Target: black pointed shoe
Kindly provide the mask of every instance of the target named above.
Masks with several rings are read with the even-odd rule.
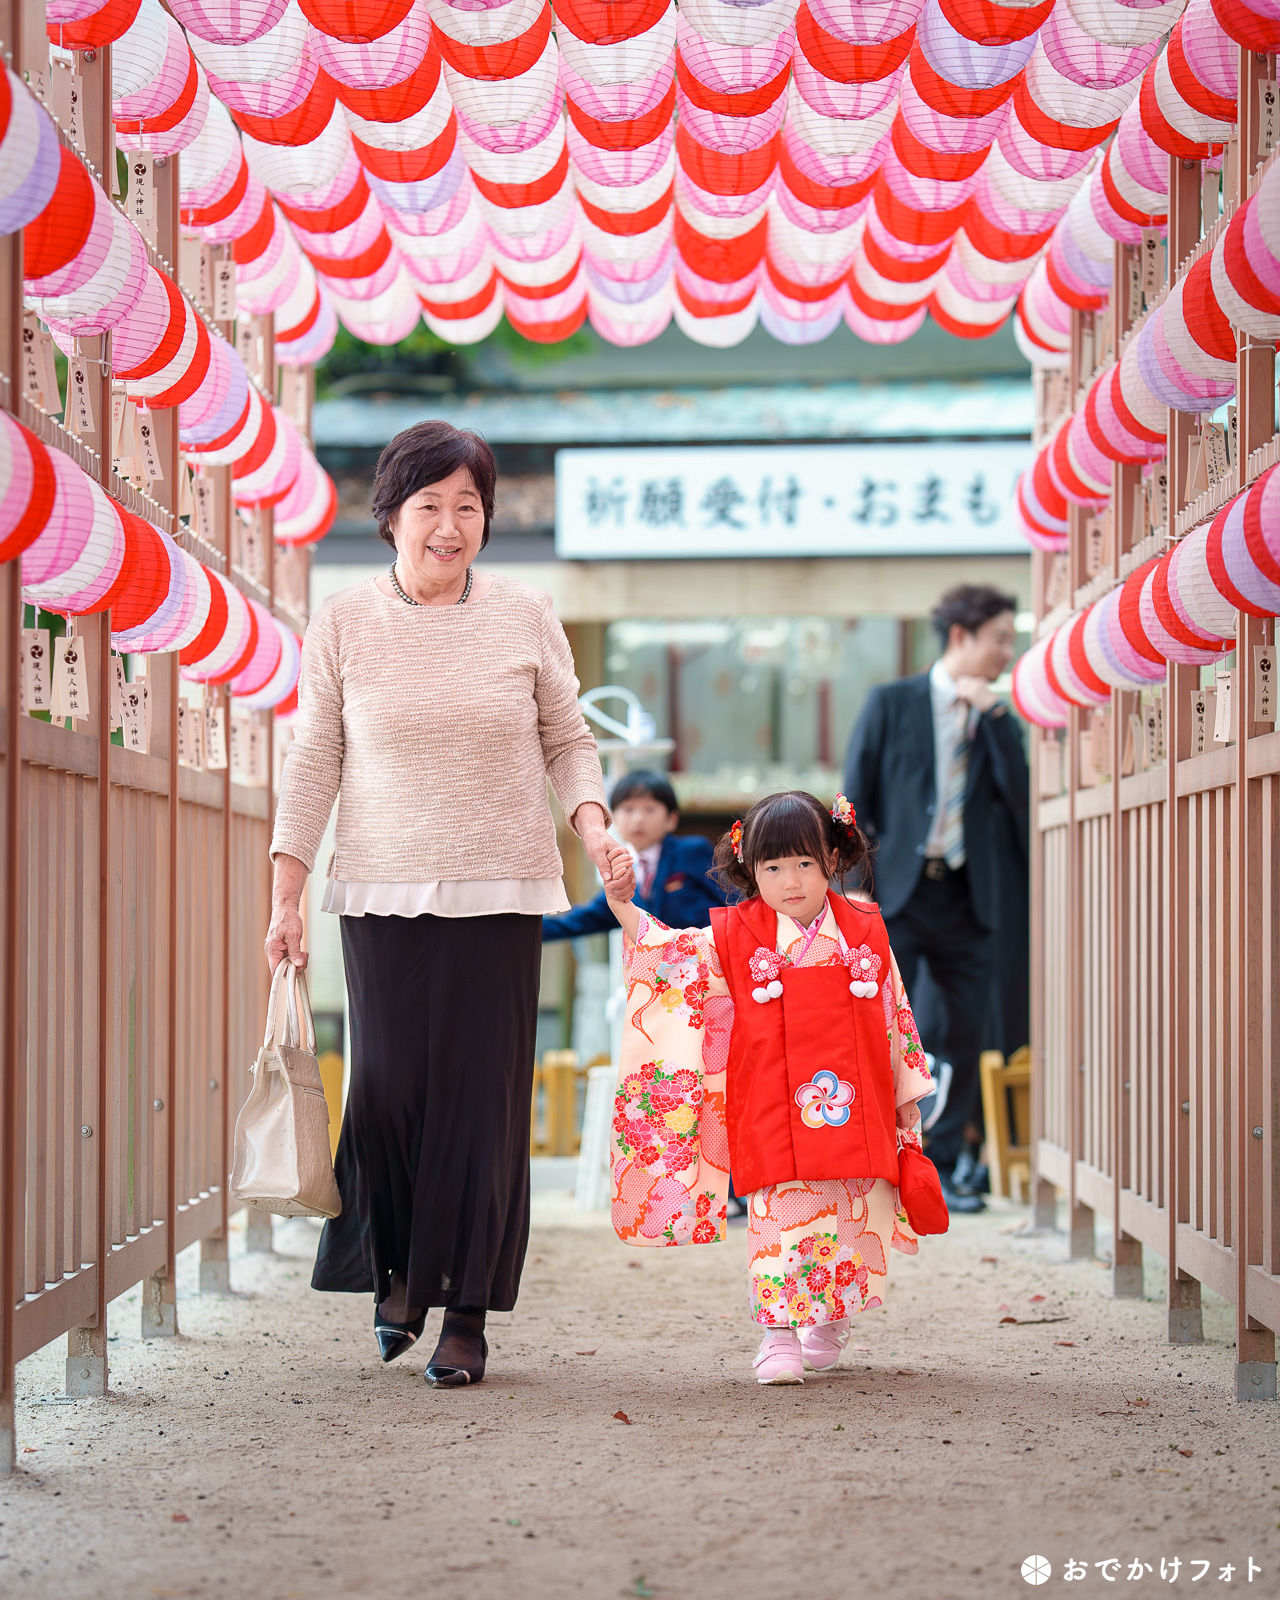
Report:
[[[417,1318],[407,1322],[395,1322],[380,1315],[375,1304],[374,1330],[382,1361],[387,1364],[402,1355],[416,1343],[425,1328],[426,1312],[422,1312]]]
[[[480,1382],[484,1378],[488,1347],[483,1331],[483,1314],[473,1315],[446,1312],[439,1342],[425,1373],[426,1381],[433,1387],[462,1387]],[[447,1343],[453,1347],[449,1353],[455,1357],[452,1362],[440,1361],[441,1349]],[[466,1359],[458,1365],[456,1352],[462,1353]]]

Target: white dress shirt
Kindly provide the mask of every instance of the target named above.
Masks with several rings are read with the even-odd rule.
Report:
[[[637,853],[636,864],[637,888],[641,897],[648,898],[653,888],[663,843],[659,842]]]

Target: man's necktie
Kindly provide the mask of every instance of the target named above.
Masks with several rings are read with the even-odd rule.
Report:
[[[957,701],[954,708],[956,727],[945,805],[942,840],[944,858],[948,867],[955,871],[965,863],[964,828],[964,802],[967,783],[968,763],[972,742],[969,732],[970,707],[964,702]]]

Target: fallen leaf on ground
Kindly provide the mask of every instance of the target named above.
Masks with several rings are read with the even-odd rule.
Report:
[[[1150,1403],[1148,1399],[1140,1397],[1132,1399],[1125,1397],[1128,1405],[1136,1407],[1149,1407]]]
[[[1067,1316],[1061,1316],[1046,1318],[1037,1318],[1021,1319],[1011,1316],[1005,1316],[1000,1319],[1001,1324],[1007,1323],[1026,1326],[1047,1325],[1069,1320]]]
[[[1012,1308],[1007,1304],[1001,1304],[998,1308],[999,1311],[1004,1312],[1010,1312]]]
[[[1029,1297],[1029,1303],[1034,1304],[1043,1302],[1046,1297],[1040,1293]]]
[[[1060,1347],[1072,1348],[1076,1347],[1074,1341],[1055,1341],[1055,1344]]]
[[[184,1513],[179,1512],[171,1514],[171,1522],[176,1523],[187,1523],[191,1520],[188,1515]]]
[[[625,1424],[630,1425],[630,1419],[624,1411],[620,1410],[613,1413],[613,1419],[618,1420]]]
[[[643,1263],[636,1261],[631,1261],[627,1263],[629,1268],[638,1270],[642,1268]]]
[[[1193,1453],[1192,1449],[1180,1448],[1178,1452],[1181,1456],[1188,1458],[1192,1457]]]
[[[918,1369],[896,1369],[896,1375],[902,1376],[907,1375],[922,1375]]]
[[[997,1264],[998,1258],[991,1256],[982,1256],[980,1259],[982,1263],[991,1264]]]
[[[597,1352],[596,1348],[591,1350],[576,1351],[575,1354],[582,1356],[594,1356]]]

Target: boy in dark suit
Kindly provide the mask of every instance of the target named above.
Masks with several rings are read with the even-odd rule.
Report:
[[[981,1120],[978,1058],[992,994],[996,933],[1000,924],[1001,855],[1012,838],[1027,852],[1029,781],[1021,734],[1007,706],[990,688],[1014,660],[1015,599],[987,586],[960,585],[944,594],[931,616],[944,652],[929,672],[873,688],[851,739],[844,786],[861,826],[875,845],[875,890],[908,995],[922,957],[945,1002],[946,1028],[939,1052],[954,1070],[945,1107],[931,1131],[927,1152],[938,1168],[949,1207],[957,1211],[981,1211],[983,1203],[966,1182],[972,1163],[968,1131]]]
[[[711,879],[712,844],[702,836],[676,837],[674,831],[679,823],[678,801],[667,777],[655,771],[634,771],[623,776],[614,787],[610,801],[618,834],[638,853],[636,906],[674,928],[707,926],[710,907],[728,904],[726,893]],[[543,937],[547,942],[614,930],[618,926],[602,890],[595,898],[563,914],[543,916]]]

